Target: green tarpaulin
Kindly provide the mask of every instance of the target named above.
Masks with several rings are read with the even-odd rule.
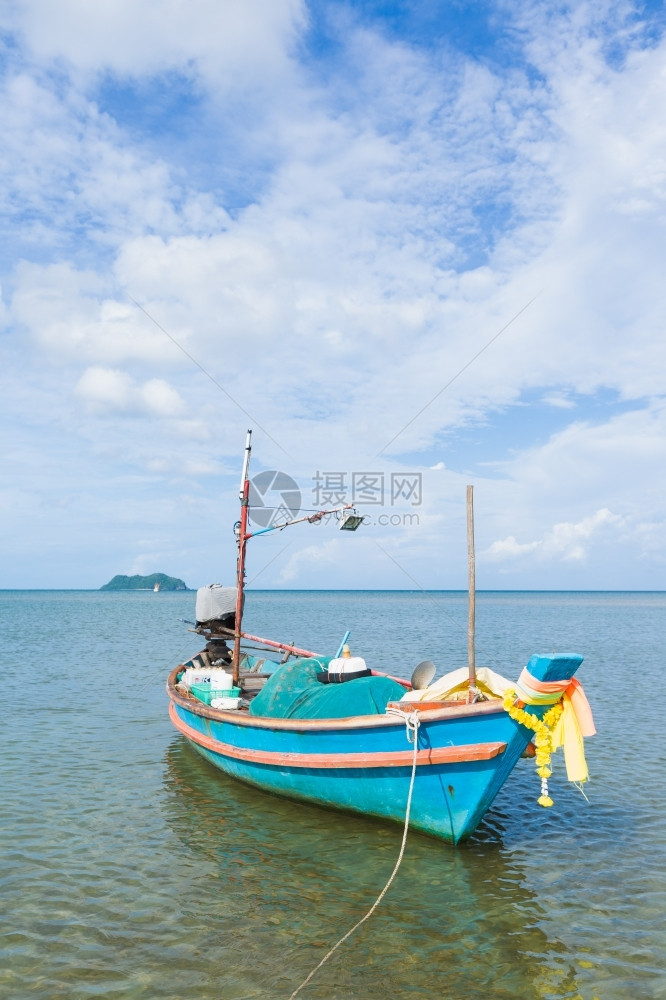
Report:
[[[389,701],[399,701],[406,689],[390,678],[370,676],[359,678],[342,683],[324,684],[317,680],[317,675],[326,671],[330,658],[318,658],[301,659],[280,666],[267,681],[260,693],[250,702],[250,714],[274,718],[320,719],[383,714]]]

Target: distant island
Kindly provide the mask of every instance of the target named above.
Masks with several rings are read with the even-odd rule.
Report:
[[[103,591],[135,590],[180,591],[185,591],[189,589],[183,580],[168,576],[162,573],[155,573],[147,576],[133,575],[134,576],[118,575],[114,576],[110,582],[99,588]]]

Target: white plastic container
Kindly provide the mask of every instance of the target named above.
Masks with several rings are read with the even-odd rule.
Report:
[[[220,668],[187,668],[180,681],[190,687],[196,684],[211,684],[212,689],[217,690],[229,690],[233,685],[233,675]]]
[[[202,683],[203,676],[208,672],[202,668],[199,669],[195,668],[187,668],[184,672],[181,678],[181,682],[189,687],[190,687],[194,684]]]
[[[352,657],[348,646],[344,645],[341,652],[341,656],[332,659],[329,664],[328,669],[328,682],[341,682],[369,675],[365,660],[361,657]]]
[[[241,698],[225,697],[213,698],[210,704],[212,709],[227,710],[236,710],[240,708],[241,702]]]
[[[344,673],[345,674],[357,673],[367,670],[366,661],[362,657],[354,656],[342,656],[331,660],[328,667],[328,672],[336,674]]]
[[[211,688],[215,690],[229,690],[233,685],[233,675],[221,668],[212,668],[209,672]]]

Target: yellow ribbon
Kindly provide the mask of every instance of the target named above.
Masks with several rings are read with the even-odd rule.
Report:
[[[568,781],[582,783],[590,779],[584,751],[583,736],[576,712],[569,695],[564,693],[562,704],[563,710],[553,729],[551,738],[553,750],[563,746]]]
[[[594,735],[596,731],[590,707],[582,686],[575,678],[561,682],[545,682],[536,680],[525,667],[518,682],[518,696],[527,704],[535,705],[547,703],[552,700],[561,692],[562,713],[553,727],[551,738],[551,744],[553,751],[563,745],[568,781],[582,783],[590,779],[584,751],[583,737]]]

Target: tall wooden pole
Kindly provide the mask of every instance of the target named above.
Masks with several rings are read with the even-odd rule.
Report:
[[[476,687],[475,638],[475,558],[474,533],[473,485],[467,485],[467,530],[468,552],[468,642],[469,702],[473,699],[474,695],[473,691]]]

